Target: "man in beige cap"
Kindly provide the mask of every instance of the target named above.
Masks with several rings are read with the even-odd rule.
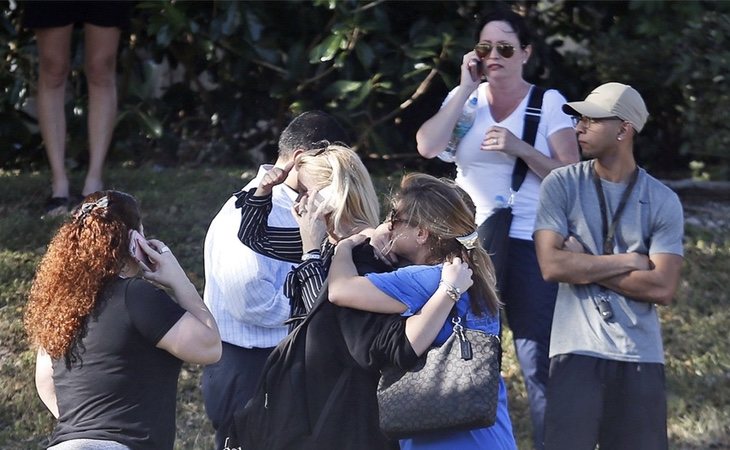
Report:
[[[683,215],[681,205],[675,193],[637,166],[633,153],[634,141],[646,122],[648,113],[641,95],[630,86],[612,82],[599,86],[583,101],[564,104],[563,111],[574,116],[578,140],[587,161],[554,170],[543,180],[534,235],[539,263],[545,280],[560,282],[554,317],[550,346],[551,361],[545,426],[546,450],[593,450],[598,442],[601,449],[667,449],[665,379],[662,341],[656,306],[670,304],[677,288],[683,257]]]

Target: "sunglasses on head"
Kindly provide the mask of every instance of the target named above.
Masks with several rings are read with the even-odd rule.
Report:
[[[513,45],[506,43],[499,43],[495,45],[491,43],[487,42],[480,42],[476,44],[474,50],[479,58],[483,58],[488,57],[491,53],[493,48],[497,48],[496,49],[499,55],[505,58],[510,58],[514,55],[515,49]]]

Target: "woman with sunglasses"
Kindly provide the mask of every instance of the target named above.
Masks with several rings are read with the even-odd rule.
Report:
[[[479,225],[497,208],[503,206],[511,196],[511,177],[517,158],[523,159],[529,169],[523,183],[513,199],[509,249],[499,291],[505,306],[507,321],[514,335],[515,348],[527,389],[531,415],[535,448],[542,449],[542,435],[546,388],[549,368],[548,352],[550,329],[558,285],[543,281],[538,265],[532,236],[541,181],[552,169],[579,161],[579,152],[571,120],[561,109],[566,100],[557,90],[547,90],[543,96],[542,111],[534,146],[521,140],[529,94],[534,87],[523,78],[523,69],[532,51],[530,34],[522,16],[507,10],[497,10],[484,17],[480,23],[475,36],[477,44],[474,50],[464,55],[461,70],[460,84],[450,92],[439,111],[417,131],[418,153],[427,158],[433,158],[445,149],[465,103],[473,94],[478,98],[475,123],[460,142],[455,155],[457,170],[456,183],[469,193],[476,205],[476,221]]]
[[[396,254],[402,266],[390,273],[371,273],[360,277],[352,258],[352,248],[363,240],[364,236],[354,236],[338,243],[329,277],[329,300],[339,306],[386,314],[401,314],[407,318],[405,332],[415,351],[420,354],[433,343],[441,346],[451,334],[453,326],[443,313],[427,323],[409,321],[423,314],[430,314],[434,308],[444,308],[445,312],[456,306],[457,315],[466,318],[466,327],[494,334],[499,333],[499,301],[496,292],[493,266],[487,253],[479,246],[474,219],[474,206],[468,195],[453,183],[424,174],[414,173],[405,176],[393,201],[393,208],[388,221],[389,252]],[[507,395],[504,383],[500,378],[496,422],[491,427],[468,430],[430,432],[400,441],[401,449],[467,449],[516,450],[507,404]],[[447,261],[463,261],[470,269],[473,282],[468,290],[454,290],[445,276]],[[433,408],[439,408],[439,398],[433,398]],[[439,303],[445,293],[452,301]]]

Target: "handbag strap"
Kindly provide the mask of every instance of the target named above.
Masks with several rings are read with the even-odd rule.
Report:
[[[462,318],[458,314],[455,303],[450,312],[449,317],[452,323],[452,333],[458,337],[460,345],[461,358],[464,360],[471,360],[473,357],[473,353],[471,343],[468,339],[464,331],[466,327],[466,313]]]
[[[538,128],[541,117],[541,109],[543,101],[543,97],[546,90],[544,88],[533,85],[530,94],[524,117],[524,124],[522,140],[532,146],[534,146]],[[528,168],[527,164],[521,158],[517,158],[513,171],[512,178],[512,182],[511,186],[513,193],[518,191],[525,179]]]

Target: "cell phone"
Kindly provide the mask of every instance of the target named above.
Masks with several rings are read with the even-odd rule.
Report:
[[[328,202],[330,198],[333,194],[333,188],[330,186],[325,186],[316,193],[314,200],[314,205],[316,209],[323,203]],[[331,205],[328,205],[323,212],[327,213],[332,209]]]
[[[141,265],[144,270],[149,271],[152,266],[152,262],[144,251],[139,243],[140,239],[146,241],[145,237],[137,230],[130,230],[129,235],[129,251],[131,256]]]
[[[609,300],[601,298],[598,302],[597,306],[599,313],[603,319],[603,320],[608,321],[613,317],[613,309]]]
[[[322,203],[328,201],[332,197],[334,189],[331,185],[330,186],[326,186],[319,190],[316,195],[315,199],[318,203]]]
[[[479,59],[474,59],[471,61],[475,64],[469,64],[469,70],[473,81],[481,80],[482,74],[483,62]]]

